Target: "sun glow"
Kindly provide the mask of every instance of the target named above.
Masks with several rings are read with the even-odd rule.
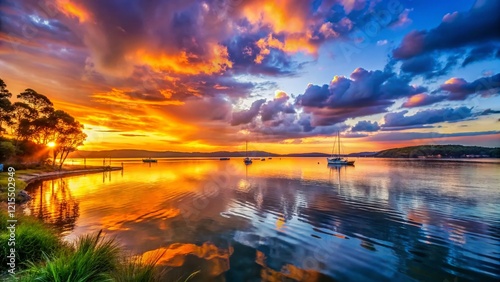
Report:
[[[49,142],[47,145],[48,147],[53,148],[57,145],[56,144],[55,142]]]

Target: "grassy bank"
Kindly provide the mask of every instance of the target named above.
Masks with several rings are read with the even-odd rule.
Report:
[[[5,281],[69,281],[73,282],[94,281],[162,281],[164,273],[156,268],[156,263],[162,254],[158,254],[157,257],[145,262],[141,258],[127,256],[114,239],[104,237],[101,232],[80,237],[74,244],[68,244],[61,240],[54,230],[35,219],[25,216],[19,216],[16,228],[16,265],[15,278],[7,273],[8,267],[7,262],[9,232],[7,228],[7,213],[3,210],[0,214],[0,222],[1,226],[0,241],[1,262],[0,267],[1,274],[0,280]]]

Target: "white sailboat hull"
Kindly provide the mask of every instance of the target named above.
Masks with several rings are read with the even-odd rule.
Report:
[[[327,163],[330,165],[354,165],[354,162],[356,161],[350,161],[346,159],[340,158],[327,158]]]

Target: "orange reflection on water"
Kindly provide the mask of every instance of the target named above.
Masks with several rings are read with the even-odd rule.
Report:
[[[200,246],[193,244],[175,243],[166,248],[161,248],[145,252],[142,256],[142,262],[146,263],[157,258],[160,253],[161,256],[156,264],[175,267],[179,267],[183,265],[188,255],[193,255],[204,260],[209,264],[205,273],[211,276],[217,276],[230,269],[229,259],[235,250],[231,247],[225,249],[219,248],[211,243],[205,243]]]
[[[262,266],[261,275],[261,281],[267,281],[271,282],[286,281],[289,279],[293,279],[295,281],[320,281],[320,273],[314,270],[310,270],[302,269],[291,264],[287,264],[282,267],[280,271],[275,270],[267,266],[266,262],[266,258],[265,254],[257,250],[256,253],[256,263]]]
[[[72,194],[72,190],[68,188],[67,182],[63,179],[45,181],[40,185],[36,195],[31,195],[35,198],[25,206],[25,213],[36,217],[42,219],[46,222],[60,227],[63,232],[71,231],[75,224],[76,220],[79,216],[79,203]]]

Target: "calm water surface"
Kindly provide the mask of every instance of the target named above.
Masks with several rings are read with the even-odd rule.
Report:
[[[275,158],[245,166],[240,158],[228,161],[210,160],[161,160],[156,164],[144,164],[137,161],[125,161],[124,171],[85,175],[35,183],[27,189],[35,198],[25,206],[25,211],[57,226],[65,238],[71,241],[79,235],[103,229],[105,233],[116,237],[131,252],[149,257],[164,251],[160,263],[169,268],[173,282],[198,270],[202,271],[191,281],[491,281],[500,279],[500,163],[442,162],[358,158],[355,167],[329,168],[323,158]]]

